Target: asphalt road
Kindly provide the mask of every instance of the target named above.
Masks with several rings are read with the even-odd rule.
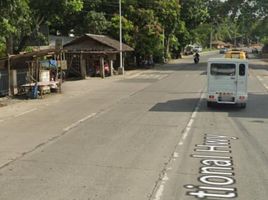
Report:
[[[268,197],[268,108],[267,104],[268,78],[267,66],[262,61],[252,59],[249,80],[249,102],[245,110],[230,106],[219,106],[208,109],[204,100],[206,89],[206,58],[220,55],[201,55],[201,63],[195,66],[191,57],[163,66],[159,66],[151,70],[142,71],[123,77],[115,77],[102,80],[87,80],[83,87],[66,94],[44,105],[34,106],[23,112],[1,118],[0,127],[0,200],[170,200],[215,199],[264,200]]]

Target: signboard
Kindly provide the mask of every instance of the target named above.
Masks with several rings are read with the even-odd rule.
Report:
[[[61,67],[61,70],[67,70],[67,61],[65,60],[60,60],[62,61],[57,61],[58,68],[59,67]]]
[[[58,66],[57,65],[57,61],[55,60],[44,60],[40,61],[40,63],[41,67],[46,68],[57,68]]]

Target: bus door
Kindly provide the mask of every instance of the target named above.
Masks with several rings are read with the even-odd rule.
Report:
[[[237,93],[243,94],[247,93],[247,71],[248,67],[247,64],[243,63],[241,63],[238,65],[237,76]]]
[[[237,86],[236,65],[235,63],[211,63],[211,81],[212,85],[211,86],[215,92],[221,93],[222,96],[224,94],[222,93],[228,94],[232,93],[234,96],[234,94],[237,90]]]

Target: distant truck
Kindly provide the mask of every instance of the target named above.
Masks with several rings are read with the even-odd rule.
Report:
[[[193,45],[187,45],[184,50],[184,55],[189,55],[193,54],[197,52],[199,53],[202,52],[203,49],[202,48],[200,45],[195,44]]]
[[[201,46],[194,46],[193,48],[193,52],[198,52],[199,53],[203,51],[201,50],[203,50]]]
[[[207,75],[207,106],[210,107],[214,104],[238,104],[241,108],[245,108],[247,103],[248,95],[247,87],[248,79],[248,61],[243,59],[238,59],[232,58],[234,59],[222,58],[214,58],[208,60]]]
[[[193,46],[191,45],[187,45],[184,50],[184,55],[189,55],[193,54]]]

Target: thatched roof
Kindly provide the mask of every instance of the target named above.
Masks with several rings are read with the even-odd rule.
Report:
[[[119,52],[120,50],[120,42],[107,36],[103,35],[86,34],[64,45],[64,49],[69,50],[84,51],[93,53],[96,52],[103,52],[107,53],[112,52]],[[122,51],[125,52],[130,51],[134,51],[134,49],[127,45],[123,43],[122,46]]]

